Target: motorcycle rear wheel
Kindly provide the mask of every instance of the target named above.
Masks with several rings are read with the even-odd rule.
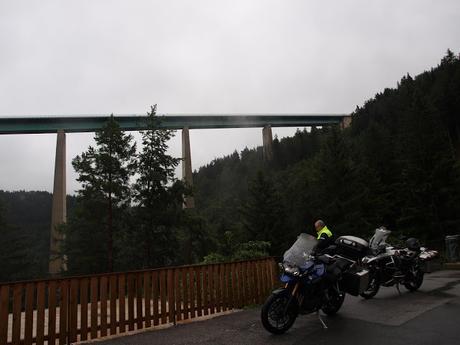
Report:
[[[404,285],[409,291],[413,292],[419,289],[423,282],[424,277],[424,273],[420,268],[410,274],[412,276],[410,280],[405,282]]]
[[[272,294],[263,305],[261,315],[262,324],[266,330],[274,334],[283,334],[293,325],[298,315],[298,308],[295,299],[290,299],[290,295],[286,293],[287,294]],[[289,306],[286,304],[290,303]]]

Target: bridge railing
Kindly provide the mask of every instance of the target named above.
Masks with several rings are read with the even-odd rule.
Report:
[[[66,344],[164,325],[174,324],[197,318],[201,318],[249,305],[262,303],[276,283],[276,266],[273,257],[255,260],[217,264],[171,267],[139,271],[83,276],[67,278],[6,283],[0,284],[0,344]]]

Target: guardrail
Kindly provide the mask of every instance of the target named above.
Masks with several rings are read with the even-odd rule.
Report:
[[[246,305],[262,303],[275,284],[277,272],[274,257],[254,260],[216,264],[173,267],[139,271],[92,275],[67,278],[6,283],[0,284],[0,345],[33,344],[68,344],[168,324],[174,324],[187,320],[241,308]]]

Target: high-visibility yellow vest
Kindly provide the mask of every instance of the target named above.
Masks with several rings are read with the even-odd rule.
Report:
[[[326,227],[328,226],[324,226],[318,233],[317,235],[317,239],[319,240],[322,234],[326,234],[328,237],[332,237],[332,232]]]

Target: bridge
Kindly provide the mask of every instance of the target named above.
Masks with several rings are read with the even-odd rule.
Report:
[[[307,114],[303,115],[295,114],[245,115],[231,114],[209,115],[174,115],[158,115],[161,119],[160,128],[177,130],[185,128],[192,129],[242,128],[249,128],[270,126],[275,127],[297,127],[322,126],[341,123],[350,116],[343,114]],[[68,133],[93,132],[101,129],[107,119],[107,115],[97,115],[71,116],[35,116],[13,117],[0,117],[0,134],[10,134],[55,133],[61,130]],[[115,117],[122,130],[131,131],[146,130],[146,116],[136,115],[119,115]]]
[[[62,116],[22,116],[16,117],[10,116],[0,117],[0,135],[36,134],[43,133],[57,133],[57,139],[53,193],[50,248],[50,259],[49,272],[55,276],[61,271],[63,263],[58,253],[62,236],[57,230],[58,225],[66,222],[66,133],[94,132],[101,129],[107,120],[108,115],[94,115]],[[189,129],[247,128],[262,128],[263,155],[265,160],[270,160],[272,156],[272,127],[300,127],[327,126],[337,124],[344,128],[349,127],[352,117],[348,114],[260,114],[256,115],[244,114],[219,114],[193,115],[166,114],[158,116],[162,119],[159,127],[165,129],[182,130],[182,177],[190,187],[193,183],[192,176],[191,153]],[[147,129],[146,115],[114,115],[115,119],[123,131],[141,131]],[[194,208],[194,200],[192,196],[185,199],[185,207]]]

